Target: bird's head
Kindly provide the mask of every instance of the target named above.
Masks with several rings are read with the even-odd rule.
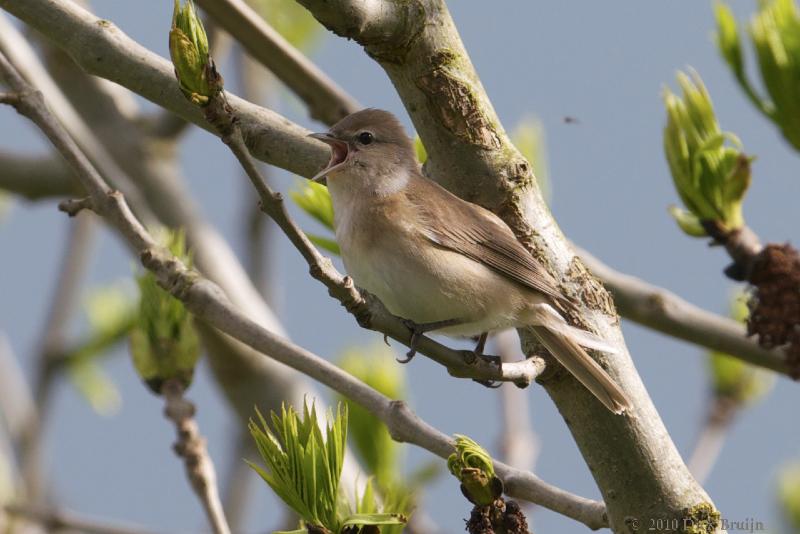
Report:
[[[366,109],[351,114],[332,126],[328,132],[309,135],[329,145],[331,149],[331,158],[327,166],[311,180],[319,181],[323,178],[335,179],[341,175],[361,175],[375,178],[382,175],[390,175],[400,169],[416,169],[418,165],[416,159],[412,143],[399,120],[389,112],[377,109]]]

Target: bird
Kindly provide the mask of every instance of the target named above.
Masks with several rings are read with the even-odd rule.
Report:
[[[423,174],[412,143],[400,121],[391,112],[370,108],[347,115],[326,132],[309,135],[330,146],[330,162],[312,179],[326,182],[334,211],[334,231],[346,271],[357,286],[378,297],[391,313],[405,320],[413,332],[409,356],[413,355],[415,341],[421,333],[431,332],[452,336],[479,336],[477,352],[482,353],[487,333],[509,328],[531,327],[540,343],[606,407],[617,415],[632,407],[626,394],[584,348],[615,354],[619,350],[595,334],[570,325],[563,314],[576,309],[576,303],[562,293],[555,278],[525,249],[505,222],[489,210],[459,198]]]

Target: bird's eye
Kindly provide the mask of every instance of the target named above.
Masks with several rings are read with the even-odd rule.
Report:
[[[371,144],[374,140],[374,136],[371,132],[365,131],[358,134],[357,139],[359,143],[363,145],[367,145]]]

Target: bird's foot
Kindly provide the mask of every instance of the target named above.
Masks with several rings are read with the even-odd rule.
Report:
[[[404,364],[410,362],[416,354],[416,347],[419,340],[425,333],[447,327],[456,325],[462,322],[458,319],[452,319],[426,323],[417,323],[407,319],[403,319],[404,324],[411,332],[411,337],[409,343],[409,350],[406,354],[406,358],[398,358],[397,361]]]

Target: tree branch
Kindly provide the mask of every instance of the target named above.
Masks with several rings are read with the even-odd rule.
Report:
[[[299,97],[307,106],[312,118],[331,125],[347,115],[363,108],[354,99],[323,73],[320,69],[268,24],[264,19],[242,0],[196,0],[198,4],[223,28],[229,32],[252,56],[271,71]]]
[[[64,530],[79,532],[86,534],[153,534],[152,532],[140,527],[128,526],[108,523],[77,516],[71,513],[61,510],[38,507],[22,504],[6,504],[3,509],[11,516],[17,516],[39,523],[48,532],[58,532]]]
[[[178,379],[170,379],[165,382],[161,389],[165,402],[164,415],[175,425],[177,440],[173,447],[174,451],[184,462],[187,477],[207,516],[215,534],[230,534],[230,529],[227,523],[217,488],[216,474],[213,462],[208,453],[205,440],[200,433],[195,417],[196,410],[195,405],[184,397],[184,385]]]
[[[396,440],[417,444],[445,459],[453,450],[452,440],[420,419],[401,401],[393,401],[348,374],[336,366],[264,328],[250,319],[233,306],[219,287],[195,271],[191,271],[156,243],[134,216],[120,193],[110,189],[62,127],[49,112],[40,93],[32,89],[13,69],[4,56],[0,53],[0,73],[19,97],[18,110],[33,121],[47,136],[69,163],[90,195],[91,209],[101,215],[121,236],[132,250],[140,255],[143,265],[153,272],[162,287],[181,300],[195,316],[278,361],[302,372],[360,404],[385,422]],[[521,472],[497,461],[496,472],[505,482],[510,495],[534,502],[582,522],[591,528],[606,526],[603,504],[576,496],[547,484],[531,473]]]
[[[170,63],[132,40],[109,21],[102,20],[69,0],[0,0],[0,6],[43,34],[64,51],[86,72],[116,82],[208,131],[213,130],[199,110],[187,101],[174,81],[174,69]],[[317,142],[307,138],[308,131],[292,123],[278,114],[245,101],[231,94],[225,94],[239,120],[246,143],[254,157],[288,170],[301,176],[313,176],[328,160],[329,151]]]
[[[20,72],[25,79],[36,80],[36,86],[49,95],[54,106],[54,112],[72,137],[91,157],[92,161],[109,182],[122,191],[136,204],[137,214],[147,224],[154,222],[155,218],[141,200],[137,189],[131,184],[130,179],[119,167],[78,113],[57,87],[36,57],[35,52],[6,17],[0,14],[0,50],[16,64],[20,66]]]
[[[584,250],[576,249],[582,260],[594,275],[598,277],[613,294],[615,303],[621,315],[643,325],[671,336],[714,350],[734,356],[749,363],[788,375],[789,367],[781,351],[764,349],[747,337],[745,326],[731,319],[708,312],[657,286],[652,285],[633,276],[615,271]]]
[[[31,201],[59,197],[79,195],[83,193],[76,184],[74,177],[60,158],[48,156],[33,156],[13,154],[0,150],[0,189],[20,195]]]
[[[500,440],[501,457],[509,464],[519,469],[532,471],[539,451],[539,440],[533,430],[530,420],[529,399],[528,393],[515,388],[504,386],[500,388],[501,435]],[[494,337],[495,345],[503,362],[512,361],[518,357],[519,347],[513,330],[507,330],[497,333]]]
[[[429,155],[425,168],[429,176],[459,196],[494,211],[506,221],[524,246],[561,282],[564,293],[583,303],[580,313],[568,318],[575,324],[591,330],[614,345],[624,348],[624,341],[610,295],[577,258],[542,199],[530,165],[511,144],[481,84],[443,0],[377,0],[364,2],[352,0],[298,0],[333,32],[355,39],[385,70],[401,98]],[[709,497],[689,473],[651,401],[627,352],[613,357],[603,355],[600,363],[631,399],[634,409],[622,416],[615,416],[594,400],[575,378],[563,372],[548,373],[539,378],[562,414],[606,502],[611,529],[625,532],[630,517],[647,524],[652,519],[676,520],[682,524],[694,524],[697,509],[717,516]],[[353,12],[363,11],[367,6],[391,15],[372,18],[364,30],[354,20]],[[521,329],[524,353],[530,354],[541,348],[532,332]],[[377,25],[382,30],[377,33],[370,30]]]

